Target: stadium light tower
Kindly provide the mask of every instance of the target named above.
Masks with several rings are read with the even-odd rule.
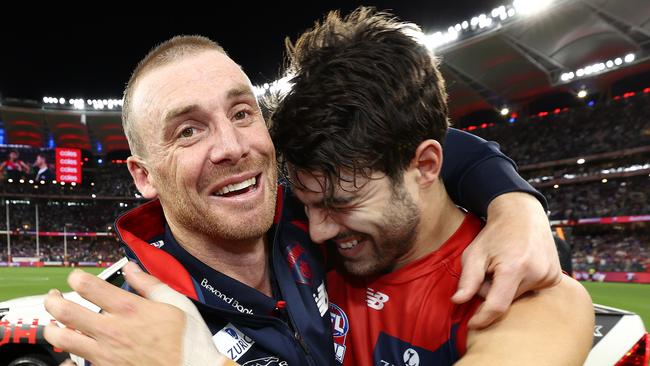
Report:
[[[73,225],[70,223],[65,223],[64,226],[64,262],[67,261],[68,256],[67,251],[67,227]]]
[[[40,258],[40,245],[39,224],[39,214],[38,203],[36,203],[35,206],[35,216],[36,244],[36,256]]]
[[[7,261],[11,263],[11,248],[10,229],[9,208],[9,200],[5,200],[6,212],[6,228],[7,248]]]

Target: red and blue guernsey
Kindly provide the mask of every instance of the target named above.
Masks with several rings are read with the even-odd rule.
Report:
[[[346,365],[364,366],[369,365],[389,366],[394,365],[416,366],[421,365],[453,365],[465,352],[468,321],[483,300],[477,297],[462,305],[453,304],[450,299],[456,290],[461,270],[461,253],[477,235],[484,223],[474,215],[467,214],[463,222],[453,235],[437,250],[422,258],[386,275],[367,280],[347,278],[335,271],[328,272],[328,290],[330,301],[330,309],[337,361]]]

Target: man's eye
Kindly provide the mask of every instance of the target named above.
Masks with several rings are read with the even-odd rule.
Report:
[[[188,128],[183,129],[180,134],[181,137],[186,138],[192,137],[194,133],[194,128],[190,127],[186,127]]]
[[[236,120],[240,120],[246,118],[248,115],[249,114],[245,111],[238,111],[234,116],[234,117]]]

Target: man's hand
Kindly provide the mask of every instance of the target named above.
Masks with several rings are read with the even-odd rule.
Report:
[[[82,357],[98,366],[107,365],[233,365],[234,363],[218,352],[212,341],[210,332],[191,301],[151,276],[141,271],[135,263],[129,263],[122,269],[129,285],[146,298],[141,297],[118,288],[92,275],[79,270],[73,271],[68,278],[68,283],[82,297],[100,307],[103,312],[97,313],[63,298],[59,290],[51,290],[45,300],[45,309],[67,328],[61,328],[55,325],[48,325],[45,330],[45,339],[54,346]]]
[[[471,299],[477,292],[486,299],[469,322],[470,328],[483,328],[489,325],[506,311],[514,299],[526,292],[551,286],[558,283],[562,277],[558,256],[546,214],[539,201],[529,194],[517,192],[512,192],[497,197],[489,204],[487,224],[464,252],[462,258],[463,268],[457,291],[451,299],[456,303],[463,303]]]

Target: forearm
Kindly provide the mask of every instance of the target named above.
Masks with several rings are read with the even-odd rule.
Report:
[[[566,275],[557,285],[525,296],[516,301],[505,315],[498,321],[489,327],[482,330],[471,330],[468,335],[467,344],[467,354],[455,365],[459,366],[476,365],[514,366],[525,365],[576,365],[582,365],[591,347],[594,321],[593,307],[589,295],[581,285]]]
[[[521,218],[526,218],[532,224],[542,223],[550,227],[545,209],[541,202],[534,196],[526,192],[518,192],[514,191],[501,194],[495,197],[491,201],[487,208],[487,215],[490,219],[501,218],[505,218],[520,221]]]

